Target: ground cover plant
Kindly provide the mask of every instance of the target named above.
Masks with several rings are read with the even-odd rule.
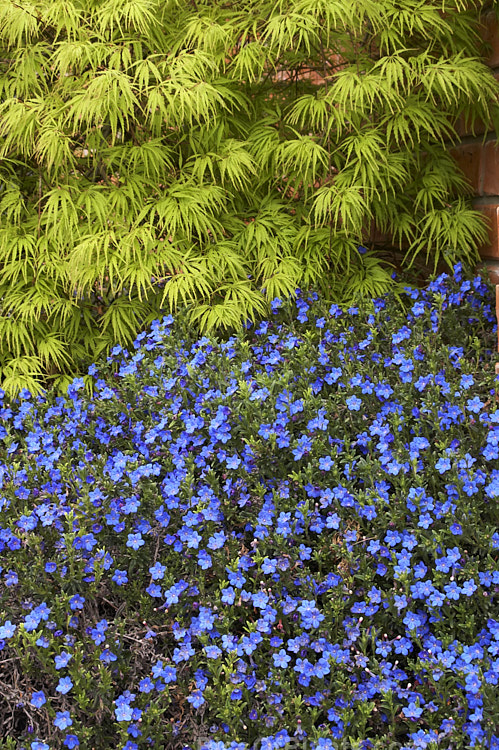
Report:
[[[165,317],[137,338],[129,352],[118,346],[88,373],[95,379],[95,398],[85,396],[82,379],[75,379],[66,396],[32,396],[26,391],[0,409],[0,749],[5,750],[190,748],[225,749],[303,747],[319,750],[338,748],[498,748],[499,681],[499,463],[498,381],[494,374],[495,324],[490,286],[481,278],[463,279],[458,265],[453,278],[441,274],[424,290],[412,289],[344,310],[300,290],[294,302],[273,301],[270,318],[229,338],[195,337],[186,321]]]
[[[475,263],[486,236],[484,219],[470,202],[470,187],[448,152],[464,119],[493,133],[499,85],[484,61],[487,52],[480,38],[480,14],[498,3],[469,0],[149,0],[0,0],[0,385],[12,396],[24,386],[33,392],[51,385],[62,389],[77,375],[84,374],[98,351],[109,353],[114,344],[128,345],[160,315],[160,308],[189,304],[191,321],[204,329],[238,327],[249,317],[267,315],[269,302],[299,287],[323,284],[336,301],[355,292],[377,297],[393,283],[384,250],[395,246],[405,269],[413,260]],[[361,243],[375,252],[360,257],[354,248]]]

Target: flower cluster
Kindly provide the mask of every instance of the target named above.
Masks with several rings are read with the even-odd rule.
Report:
[[[108,359],[88,370],[95,379],[94,398],[84,396],[82,379],[73,380],[66,397],[32,397],[24,390],[18,402],[0,407],[0,578],[0,682],[10,681],[4,727],[21,749],[117,747],[123,750],[193,746],[201,735],[206,750],[276,749],[305,738],[314,750],[330,750],[345,738],[365,750],[398,742],[401,748],[499,747],[497,728],[499,665],[499,409],[492,351],[495,329],[489,287],[480,277],[463,280],[458,266],[452,278],[442,274],[425,289],[406,288],[402,294],[344,310],[298,290],[295,302],[273,301],[271,318],[223,340],[195,337],[168,315],[137,338],[130,353],[116,346]]]

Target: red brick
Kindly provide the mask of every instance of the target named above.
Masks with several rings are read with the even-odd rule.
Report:
[[[450,153],[456,161],[476,193],[479,194],[480,184],[480,169],[482,144],[460,144],[457,147],[450,149]]]
[[[495,285],[499,285],[499,261],[484,261],[478,265],[476,270],[484,270],[487,272],[490,282]]]
[[[486,60],[487,64],[492,67],[499,66],[499,26],[494,12],[485,15],[482,21],[484,28],[482,35],[483,40],[490,45],[488,58]]]
[[[488,221],[489,227],[489,241],[480,248],[479,251],[482,258],[499,259],[499,198],[497,203],[491,205],[481,206],[476,206],[476,208],[482,212]]]
[[[324,83],[324,77],[320,75],[317,71],[311,71],[310,73],[306,74],[304,74],[303,78],[308,78],[312,84],[317,85],[323,85]]]
[[[471,122],[465,120],[464,116],[461,116],[457,121],[455,125],[455,129],[459,137],[461,138],[467,135],[478,136],[483,134],[486,132],[494,132],[494,128],[490,122],[487,127],[481,119],[476,118],[473,127],[472,126]],[[499,81],[499,71],[494,71],[493,73],[496,80]]]
[[[482,149],[481,160],[481,169],[483,182],[481,188],[481,194],[486,196],[499,195],[499,151],[498,144],[494,141],[490,141],[485,143]]]
[[[473,126],[470,122],[465,120],[464,116],[461,116],[456,123],[455,128],[457,135],[461,138],[468,135],[477,136],[482,135],[487,129],[484,123],[481,119],[476,119]]]

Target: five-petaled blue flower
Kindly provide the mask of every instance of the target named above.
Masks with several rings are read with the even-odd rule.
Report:
[[[73,686],[73,684],[70,677],[59,678],[59,682],[55,689],[62,694],[65,694],[69,692]]]
[[[13,636],[16,630],[17,626],[10,621],[11,620],[6,620],[5,624],[0,627],[0,639],[5,639],[9,638]]]
[[[141,534],[139,533],[130,533],[127,540],[126,545],[134,550],[138,549],[145,544]]]
[[[69,601],[70,607],[72,610],[83,609],[83,605],[85,601],[85,597],[82,596],[78,594],[77,594],[73,596],[72,596]]]
[[[423,709],[415,703],[411,702],[408,707],[404,707],[401,712],[408,718],[418,719],[423,713]]]
[[[358,397],[354,395],[346,399],[346,403],[349,410],[352,411],[359,411],[362,404],[362,400],[358,398]]]
[[[62,730],[67,728],[72,725],[73,722],[71,718],[69,711],[56,711],[56,717],[53,723],[58,728]]]
[[[67,666],[67,665],[72,658],[72,655],[65,651],[62,651],[60,655],[55,655],[55,668],[58,670]]]
[[[286,668],[291,660],[291,658],[283,648],[279,652],[272,655],[275,667]]]
[[[32,694],[31,701],[30,700],[31,705],[35,706],[35,707],[39,708],[46,703],[46,699],[45,695],[43,691],[37,691]]]

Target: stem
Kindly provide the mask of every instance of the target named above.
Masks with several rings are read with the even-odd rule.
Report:
[[[41,223],[41,210],[42,188],[42,176],[41,167],[39,167],[38,186],[38,217],[37,234],[37,238],[40,239]]]

